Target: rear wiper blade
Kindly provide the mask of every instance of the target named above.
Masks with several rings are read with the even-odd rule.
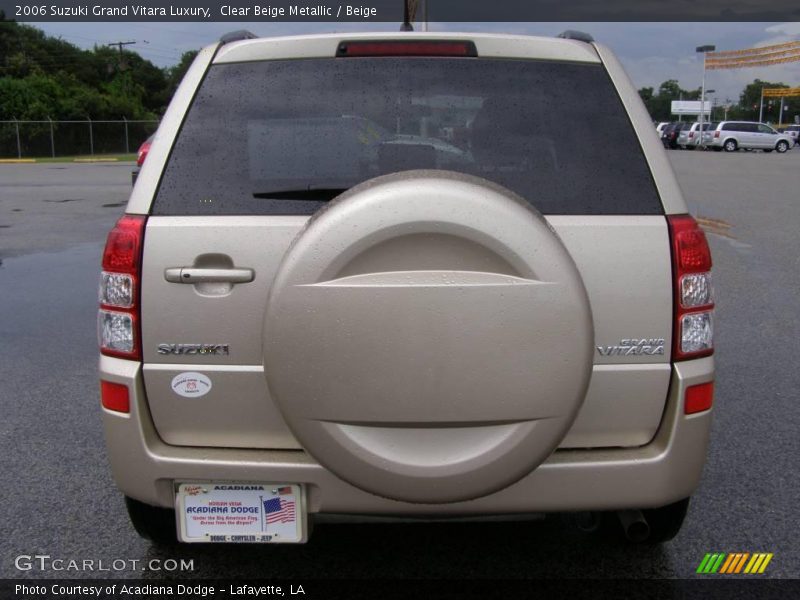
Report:
[[[315,188],[311,189],[284,190],[265,192],[254,192],[252,197],[260,199],[289,200],[325,202],[331,200],[347,190],[349,188]]]

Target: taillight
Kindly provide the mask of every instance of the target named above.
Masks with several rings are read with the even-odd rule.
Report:
[[[390,56],[448,56],[477,57],[477,50],[474,42],[454,40],[419,40],[409,41],[387,40],[376,40],[372,41],[344,41],[338,44],[336,57],[367,57]]]
[[[101,279],[99,287],[98,338],[101,354],[137,360],[141,359],[141,340],[139,321],[141,259],[146,216],[126,215],[119,219],[109,234],[103,254]]]
[[[151,142],[147,141],[140,146],[138,151],[136,164],[141,167],[145,160],[151,146]]]
[[[688,138],[691,139],[694,137],[694,132],[692,131],[690,131],[688,135]]]
[[[674,309],[673,360],[684,360],[713,354],[713,317],[714,301],[711,274],[712,261],[709,247],[704,232],[690,215],[668,216],[672,251],[674,290]]]
[[[714,133],[713,137],[715,138],[719,138],[720,137],[720,133],[717,129]]]

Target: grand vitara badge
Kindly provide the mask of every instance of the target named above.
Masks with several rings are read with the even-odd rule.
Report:
[[[223,356],[229,355],[229,344],[193,344],[171,343],[162,343],[157,346],[158,355],[200,355]]]
[[[665,338],[649,338],[641,339],[633,338],[631,339],[621,339],[618,345],[600,346],[595,347],[601,356],[620,356],[643,355],[664,355]]]

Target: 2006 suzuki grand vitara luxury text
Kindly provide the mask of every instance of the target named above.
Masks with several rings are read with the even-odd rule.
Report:
[[[356,34],[260,39],[241,33],[203,50],[190,68],[161,124],[123,216],[111,232],[103,255],[99,323],[102,412],[111,466],[137,531],[153,540],[305,542],[315,514],[445,517],[553,512],[616,515],[633,540],[663,541],[677,533],[704,463],[710,423],[713,379],[711,258],[704,234],[689,214],[670,166],[634,87],[611,52],[584,34],[550,38],[471,34]]]

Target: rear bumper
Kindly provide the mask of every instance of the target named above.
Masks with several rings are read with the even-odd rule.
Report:
[[[374,496],[343,481],[321,466],[305,452],[296,450],[249,450],[167,446],[157,435],[145,400],[140,363],[102,356],[100,363],[101,378],[128,385],[131,396],[131,412],[126,415],[102,409],[109,460],[116,483],[124,494],[151,505],[173,507],[175,482],[203,480],[302,484],[307,488],[308,510],[313,513],[332,513],[386,515],[472,515],[659,507],[689,496],[697,486],[706,457],[712,410],[689,416],[683,414],[683,396],[687,386],[712,381],[714,376],[713,357],[679,363],[673,366],[668,403],[658,432],[649,444],[636,448],[591,450],[558,450],[534,471],[516,483],[496,493],[470,501],[432,505],[407,503]]]

